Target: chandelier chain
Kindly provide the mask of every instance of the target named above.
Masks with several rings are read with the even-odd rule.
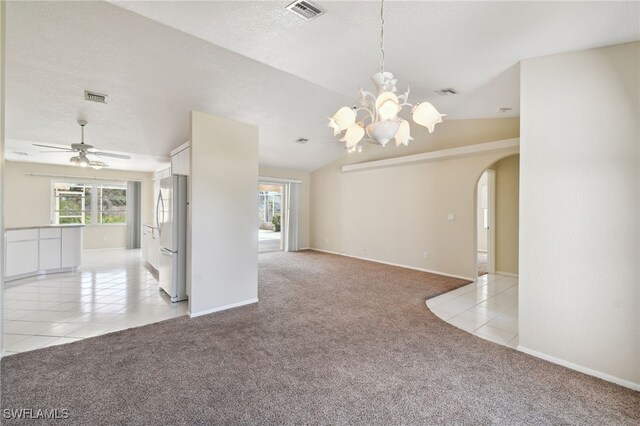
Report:
[[[380,69],[380,73],[384,72],[384,62],[385,58],[384,43],[384,22],[385,24],[384,17],[384,0],[382,0],[381,3],[380,17],[381,19],[381,35],[380,48],[381,52]]]

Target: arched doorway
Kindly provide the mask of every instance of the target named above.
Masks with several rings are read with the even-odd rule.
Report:
[[[479,277],[487,273],[518,276],[519,210],[519,154],[502,158],[488,166],[478,177],[475,194],[476,216],[476,237],[477,271]]]

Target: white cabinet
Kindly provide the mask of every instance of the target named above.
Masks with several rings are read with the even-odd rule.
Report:
[[[81,262],[82,248],[82,227],[75,227],[71,228],[61,228],[61,268],[74,268],[80,266]]]
[[[158,270],[159,264],[160,249],[159,238],[158,233],[156,228],[144,224],[143,229],[143,257],[154,269]]]
[[[6,235],[5,262],[5,275],[7,276],[34,273],[38,271],[39,265],[39,236],[38,229],[22,229],[20,230],[7,230]]]
[[[177,175],[190,175],[190,149],[189,142],[171,152],[171,168],[172,174]]]
[[[39,270],[56,269],[61,268],[61,228],[41,228],[39,231],[39,237],[40,241],[39,248]]]
[[[34,273],[38,271],[39,264],[38,247],[38,240],[34,240],[30,241],[24,241],[8,242],[6,248],[6,262],[5,271],[6,276]]]
[[[148,262],[149,256],[148,258],[148,253],[150,244],[149,237],[150,239],[151,230],[149,226],[145,225],[143,225],[142,235],[141,248],[141,254],[144,261]]]
[[[5,259],[5,276],[7,281],[40,273],[68,271],[80,266],[82,242],[82,227],[71,227],[67,228],[54,226],[50,227],[19,229],[7,229],[6,234]]]

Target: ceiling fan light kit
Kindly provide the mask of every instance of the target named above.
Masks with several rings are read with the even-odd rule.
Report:
[[[434,131],[435,125],[442,122],[445,115],[438,112],[436,108],[429,102],[424,102],[414,105],[408,103],[409,89],[397,96],[396,80],[392,73],[384,71],[384,0],[382,0],[380,13],[381,21],[381,37],[380,48],[381,52],[380,71],[372,76],[372,80],[376,89],[376,94],[360,89],[357,106],[351,108],[347,107],[340,108],[329,120],[328,126],[332,128],[335,136],[344,133],[340,141],[344,142],[349,152],[361,152],[365,141],[376,143],[384,147],[391,139],[395,139],[396,146],[403,145],[408,146],[409,141],[413,139],[410,134],[410,127],[409,122],[397,116],[404,106],[412,108],[412,117],[414,122],[427,128],[430,134]],[[364,112],[364,119],[358,121],[358,115],[360,111]],[[365,125],[363,120],[367,120],[369,124]],[[370,139],[364,139],[365,133]]]
[[[72,144],[70,148],[62,148],[54,146],[38,144],[32,144],[35,146],[53,149],[58,151],[40,151],[43,152],[70,152],[77,153],[68,160],[72,165],[85,168],[90,167],[97,169],[109,167],[109,165],[102,161],[88,159],[87,155],[94,155],[99,157],[104,156],[123,159],[130,159],[130,156],[121,154],[104,152],[102,151],[89,151],[94,148],[93,145],[85,144],[84,139],[84,127],[89,123],[84,120],[78,120],[77,122],[81,127],[81,142]]]

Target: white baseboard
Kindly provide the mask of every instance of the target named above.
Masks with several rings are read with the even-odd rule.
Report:
[[[195,313],[189,312],[189,316],[192,318],[213,313],[226,310],[251,304],[259,302],[257,298],[244,301],[223,306],[210,309],[209,310],[201,311]]]
[[[517,348],[520,351],[541,359],[581,372],[619,385],[636,391],[640,391],[640,383],[636,383],[623,379],[580,365],[543,353],[518,345]]]
[[[401,264],[374,259],[357,256],[325,250],[320,249],[311,247],[310,250],[311,250],[353,258],[387,265],[400,267],[408,269],[417,270],[422,272],[426,272],[449,277],[467,280],[472,281],[476,281],[475,278],[466,277],[438,271]]]
[[[86,249],[82,249],[82,251],[95,252],[107,251],[118,250],[130,250],[125,246],[121,246],[123,247],[116,247],[98,248]],[[130,249],[133,250],[140,250],[140,248],[136,249]]]
[[[508,272],[498,271],[494,271],[493,274],[509,276],[517,278],[519,277],[518,274]]]

